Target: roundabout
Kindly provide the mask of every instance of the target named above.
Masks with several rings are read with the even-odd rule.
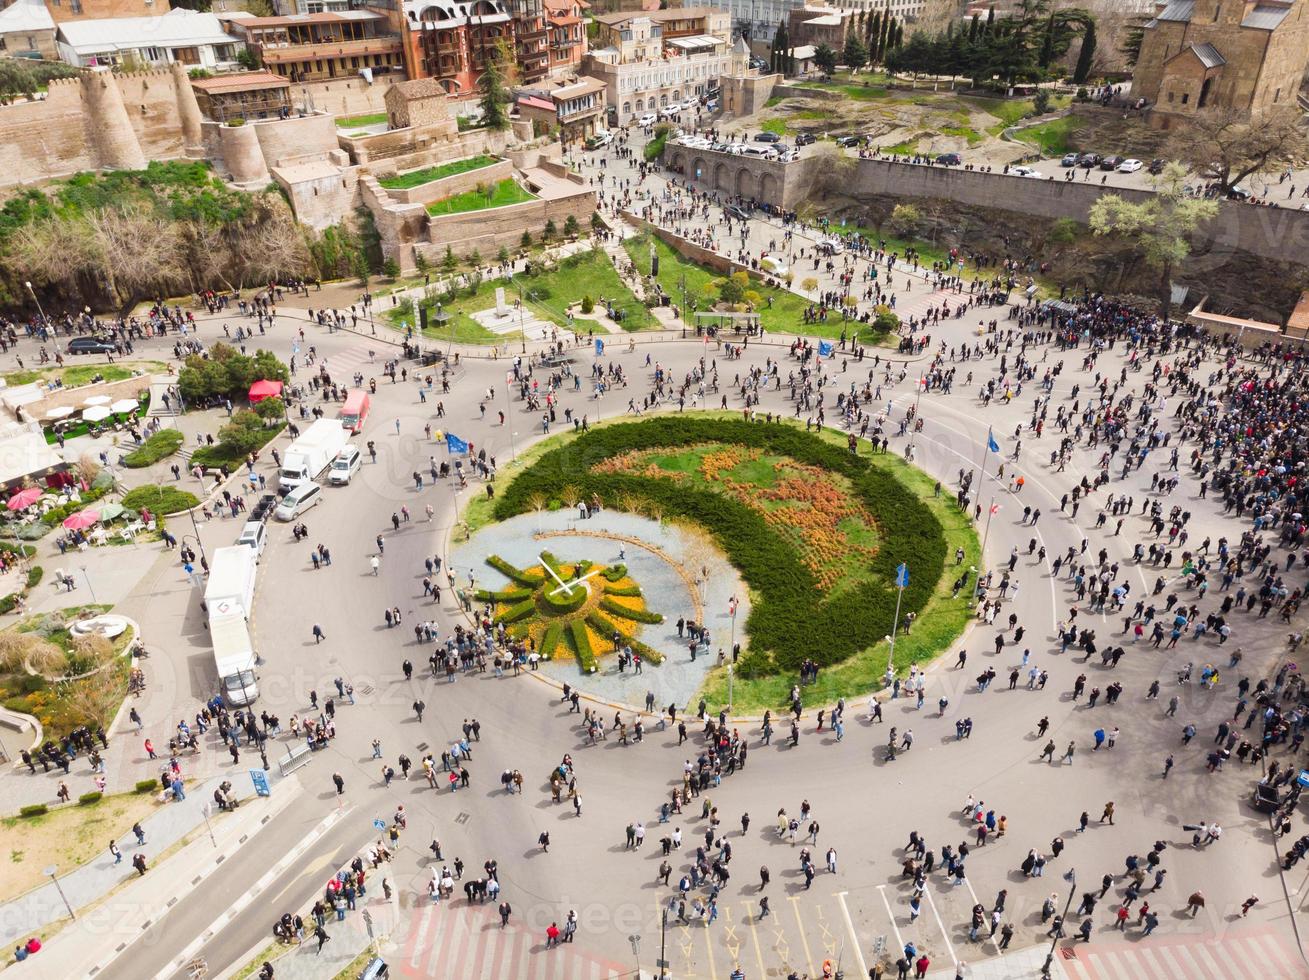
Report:
[[[600,653],[614,653],[614,633],[649,663],[691,661],[686,635],[666,628],[674,619],[709,628],[708,673],[703,663],[674,686],[680,703],[731,703],[737,712],[783,707],[801,666],[808,664],[819,688],[805,699],[857,697],[879,687],[887,667],[893,623],[898,632],[894,658],[898,668],[932,659],[961,633],[969,612],[966,590],[953,587],[977,565],[978,539],[953,500],[935,496],[932,480],[892,456],[849,446],[841,436],[713,413],[611,423],[546,439],[502,475],[507,480],[494,499],[480,499],[469,507],[468,524],[481,529],[455,552],[455,563],[478,581],[490,570],[496,581],[476,594],[495,619],[549,661],[567,653],[581,665],[583,690],[591,691]],[[628,545],[668,565],[647,589],[627,574]],[[575,550],[578,537],[598,535],[606,546]],[[913,570],[903,594],[894,584],[898,565]],[[518,542],[510,561],[496,551],[508,538]],[[635,624],[662,635],[637,639]],[[641,618],[647,604],[663,624]],[[571,538],[567,550],[546,535]],[[692,673],[703,677],[696,690],[688,687]],[[675,535],[690,535],[670,548]]]

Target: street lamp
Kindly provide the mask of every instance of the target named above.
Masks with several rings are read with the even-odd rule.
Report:
[[[40,315],[43,321],[46,318],[38,298],[35,293],[31,281],[25,281],[24,285],[36,304]]]
[[[639,952],[641,939],[640,935],[635,933],[628,936],[628,940],[631,945],[637,968],[636,973],[638,980],[641,976]]]
[[[1049,980],[1059,935],[1057,933],[1052,939],[1051,946],[1041,970],[1041,975],[1045,980]],[[1071,906],[1076,889],[1076,878],[1075,869],[1070,869],[1067,875],[1070,881],[1070,890],[1062,916],[1062,923],[1066,924],[1068,910]]]
[[[95,595],[94,590],[92,585],[85,565],[78,566],[83,573],[89,591],[90,591],[93,602],[98,605],[98,600]]]
[[[76,916],[61,886],[57,877],[57,873],[58,869],[56,865],[50,865],[43,870],[43,874],[50,877],[65,905],[67,911],[70,918],[75,920]]]

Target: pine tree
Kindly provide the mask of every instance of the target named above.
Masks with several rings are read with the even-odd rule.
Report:
[[[985,25],[985,35],[989,37],[995,34],[996,11],[994,6],[989,6],[987,18]]]
[[[1077,85],[1084,85],[1089,78],[1097,42],[1094,21],[1088,20],[1083,36],[1079,55],[1073,75],[1073,83]]]
[[[780,21],[773,42],[771,62],[771,69],[774,73],[787,74],[787,63],[790,45],[788,35],[784,21]]]
[[[505,107],[509,99],[505,86],[502,71],[502,58],[503,52],[498,49],[487,59],[486,69],[480,81],[481,96],[480,105],[486,127],[494,131],[502,131],[508,128],[510,123]]]
[[[1039,68],[1048,69],[1054,59],[1055,35],[1055,19],[1052,12],[1047,21],[1038,60]]]
[[[903,23],[898,21],[894,25],[894,37],[893,48],[898,49],[903,45]]]
[[[971,19],[968,34],[968,41],[973,42],[977,40],[980,28],[980,15],[975,13]]]

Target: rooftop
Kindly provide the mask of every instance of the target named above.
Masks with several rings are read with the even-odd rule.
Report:
[[[58,35],[79,54],[118,50],[135,50],[146,47],[210,45],[239,43],[238,39],[225,33],[217,15],[178,8],[160,16],[115,18],[65,22],[57,26]]]
[[[575,83],[552,90],[549,95],[556,100],[575,98],[586,94],[604,91],[607,87],[603,81],[588,77],[583,77]]]
[[[263,17],[244,16],[236,19],[243,26],[253,29],[314,24],[325,24],[354,21],[381,21],[385,19],[382,14],[367,10],[351,10],[338,13],[332,12],[310,13]],[[219,15],[220,19],[234,19],[232,14]]]
[[[211,94],[225,94],[290,87],[290,83],[286,78],[268,71],[256,71],[213,76],[208,78],[191,80],[192,88]]]
[[[16,2],[0,11],[0,34],[19,32],[53,30],[54,22],[46,6],[39,0],[16,0]]]
[[[597,22],[613,26],[641,17],[649,18],[654,23],[676,20],[691,19],[726,12],[717,8],[701,7],[685,7],[648,11],[630,11],[596,15],[593,19]]]

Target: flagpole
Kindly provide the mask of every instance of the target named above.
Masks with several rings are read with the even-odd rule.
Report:
[[[888,656],[888,675],[893,675],[894,668],[893,663],[895,641],[898,631],[899,615],[904,588],[902,585],[898,590],[897,602],[896,609],[890,641],[890,648]]]
[[[980,499],[981,491],[985,476],[985,466],[988,458],[993,437],[992,427],[988,425],[988,433],[984,445],[984,451],[977,470],[978,476],[978,482],[975,499]]]
[[[985,550],[989,534],[989,529],[991,524],[991,520],[996,509],[993,496],[988,507],[988,514],[979,556],[979,565],[984,564],[985,558]]]

